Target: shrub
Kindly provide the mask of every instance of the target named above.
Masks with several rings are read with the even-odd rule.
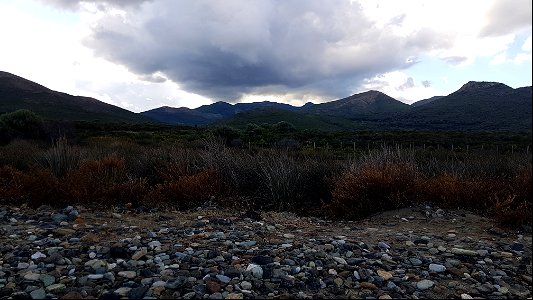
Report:
[[[57,177],[61,177],[72,170],[78,167],[83,155],[81,150],[77,147],[69,145],[66,138],[62,137],[55,142],[52,147],[45,151],[42,155],[38,160],[43,167],[50,169],[53,174]]]
[[[78,168],[68,173],[63,181],[63,191],[68,200],[73,202],[92,203],[102,203],[110,200],[109,205],[125,199],[117,199],[112,196],[116,194],[115,190],[123,183],[127,180],[124,161],[114,156],[110,156],[99,160],[86,160],[81,162]]]
[[[25,140],[19,139],[15,139],[10,142],[6,145],[0,147],[0,166],[6,166],[8,165],[16,168],[17,169],[26,171],[32,167],[36,164],[36,158],[41,150],[40,149],[38,144],[34,141]]]
[[[191,175],[184,175],[171,179],[166,180],[163,184],[158,184],[152,192],[148,194],[145,200],[148,203],[154,205],[169,205],[179,209],[188,209],[200,206],[219,193],[220,187],[220,183],[219,178],[216,172],[208,170]]]
[[[406,164],[387,164],[379,167],[377,166],[367,165],[360,167],[354,167],[335,178],[331,178],[330,182],[332,186],[332,202],[325,206],[326,213],[333,217],[340,218],[355,219],[367,216],[374,213],[406,206],[412,203],[417,176],[413,166]]]
[[[19,137],[34,138],[41,137],[43,133],[43,120],[38,116],[34,113],[29,110],[23,109],[4,114],[0,116],[0,123],[5,124],[0,127],[7,127],[7,129],[12,131],[12,134]],[[4,131],[6,129],[1,129]]]
[[[58,182],[49,171],[37,168],[33,168],[26,172],[21,171],[9,166],[0,167],[0,203],[14,205],[19,205],[23,202],[36,207],[42,204],[56,205],[60,205],[59,189]]]

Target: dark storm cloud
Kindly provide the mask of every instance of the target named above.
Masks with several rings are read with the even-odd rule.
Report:
[[[449,45],[450,41],[425,28],[406,37],[398,38],[391,30],[378,28],[365,17],[360,6],[356,3],[339,0],[325,2],[316,0],[272,1],[190,1],[154,0],[135,7],[122,6],[126,14],[106,14],[93,27],[93,32],[85,41],[85,45],[93,49],[98,56],[123,65],[142,77],[159,72],[178,84],[182,89],[216,99],[236,100],[244,94],[263,93],[319,94],[333,96],[344,96],[355,90],[364,78],[368,78],[380,73],[406,68],[416,63],[416,56],[428,49],[433,49]],[[392,23],[401,23],[404,17],[400,16],[393,19]],[[105,1],[114,4],[119,1]]]
[[[531,28],[532,22],[532,4],[531,0],[499,0],[491,9],[487,15],[488,23],[480,32],[480,36],[496,36],[508,34],[508,33],[525,28]]]

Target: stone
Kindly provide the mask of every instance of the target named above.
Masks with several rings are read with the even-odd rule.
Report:
[[[42,284],[46,287],[52,285],[55,281],[55,277],[47,274],[42,274],[41,276],[40,274],[39,280],[44,283]]]
[[[59,283],[55,284],[53,284],[47,287],[46,286],[46,291],[50,292],[51,293],[56,293],[64,291],[66,288],[65,284]]]
[[[104,276],[104,274],[91,274],[87,276],[88,279],[93,280],[98,280],[103,278]]]
[[[220,291],[221,287],[221,285],[220,284],[216,282],[211,280],[206,283],[206,288],[208,292],[212,294]]]
[[[416,283],[417,288],[421,290],[426,290],[434,286],[434,282],[430,280],[424,279]]]
[[[37,289],[33,291],[30,294],[31,299],[46,299],[46,293],[44,289]]]
[[[250,271],[253,277],[260,279],[263,277],[263,269],[258,265],[253,264],[249,264],[246,270],[246,271]]]
[[[382,279],[383,277],[383,280],[388,280],[392,278],[393,276],[390,272],[383,270],[378,270],[377,273]]]
[[[143,248],[145,247],[142,248],[138,251],[133,254],[132,257],[133,260],[138,260],[143,257],[148,253],[147,248]]]
[[[135,278],[137,276],[136,271],[120,271],[119,273],[118,271],[118,276],[123,277],[130,279]]]
[[[256,264],[261,265],[266,265],[274,262],[273,258],[271,256],[261,255],[257,255],[259,256],[254,256],[251,261]]]
[[[46,258],[47,256],[41,252],[39,251],[35,252],[35,253],[31,255],[31,259],[36,260],[40,258]]]
[[[142,299],[149,289],[149,287],[144,285],[136,288],[133,288],[129,291],[127,295],[129,299]]]
[[[41,274],[30,272],[29,272],[25,274],[23,278],[26,280],[31,281],[38,281],[41,275]]]
[[[251,290],[252,288],[252,284],[250,282],[246,281],[242,281],[240,284],[241,288],[245,290]]]
[[[333,261],[334,259],[337,263],[345,265],[347,264],[346,260],[340,257],[333,257]]]
[[[372,283],[368,282],[361,282],[360,284],[361,288],[365,289],[376,290],[378,289],[376,285]]]
[[[383,250],[387,250],[391,248],[390,245],[389,245],[385,242],[381,241],[378,243],[378,247]]]
[[[450,252],[456,255],[474,256],[476,256],[478,255],[477,251],[474,251],[465,249],[457,248],[452,248]]]
[[[131,290],[131,288],[129,287],[121,287],[117,289],[114,292],[114,293],[124,297],[125,296],[129,295],[128,294]]]
[[[409,258],[409,260],[413,266],[417,266],[422,265],[423,262],[420,259],[416,258]]]
[[[216,274],[216,278],[221,282],[226,284],[230,282],[231,280],[232,279],[227,276],[218,274],[217,276]]]
[[[244,299],[244,295],[243,294],[233,293],[229,293],[226,298],[227,299]]]
[[[60,299],[83,299],[83,295],[80,293],[75,291],[71,291],[61,297]]]
[[[440,273],[446,271],[446,267],[444,265],[436,264],[430,264],[429,267],[429,271],[437,273]]]

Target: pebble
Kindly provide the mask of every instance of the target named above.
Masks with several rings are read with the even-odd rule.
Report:
[[[430,288],[434,286],[434,282],[430,280],[424,279],[416,283],[417,288],[421,290],[425,290]]]
[[[429,267],[429,271],[439,273],[446,271],[446,267],[444,265],[436,264],[430,264]]]
[[[43,289],[35,289],[37,290],[33,290],[30,294],[31,299],[46,299],[46,291]]]
[[[530,298],[531,268],[528,264],[531,256],[531,240],[530,236],[498,235],[497,239],[490,239],[490,230],[480,236],[470,235],[459,222],[443,223],[439,226],[427,223],[426,219],[410,217],[403,222],[387,220],[362,227],[350,222],[337,223],[314,219],[301,228],[294,227],[292,220],[296,216],[284,217],[278,222],[271,222],[264,213],[261,222],[236,217],[214,218],[207,214],[189,221],[167,217],[171,212],[152,216],[135,214],[135,218],[155,218],[150,226],[142,226],[136,222],[128,223],[131,213],[122,213],[120,218],[108,213],[68,208],[77,214],[74,220],[66,210],[45,209],[23,214],[17,211],[0,207],[2,235],[8,237],[0,245],[0,297],[43,299],[52,298],[158,299],[165,298],[241,299],[246,298],[357,298],[380,299],[403,298]],[[51,216],[62,214],[70,217],[59,222],[51,220]],[[446,211],[438,220],[445,221],[454,214]],[[113,238],[103,237],[101,231],[112,232]],[[399,226],[410,226],[408,231]],[[83,217],[84,222],[73,221]],[[92,224],[87,220],[100,220]]]

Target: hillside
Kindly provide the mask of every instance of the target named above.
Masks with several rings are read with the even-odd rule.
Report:
[[[383,115],[405,111],[410,109],[410,106],[395,99],[381,92],[372,90],[341,99],[329,102],[313,105],[303,110],[307,112],[319,115],[340,116],[350,118],[365,116],[374,116]]]
[[[149,117],[161,122],[169,124],[201,125],[205,125],[217,122],[234,117],[236,114],[257,109],[266,109],[270,108],[275,109],[280,109],[288,111],[298,111],[300,108],[288,104],[266,101],[250,103],[242,103],[232,104],[220,101],[207,105],[201,106],[195,109],[191,109],[184,107],[179,108],[163,107],[158,108],[143,112],[141,114]]]
[[[240,129],[244,129],[249,124],[275,124],[282,121],[289,122],[297,129],[310,129],[330,131],[352,129],[353,124],[349,120],[341,119],[334,120],[314,115],[308,115],[301,113],[274,108],[264,108],[238,113],[234,117],[216,124],[217,125],[225,125]]]
[[[100,101],[96,99],[87,97],[75,96],[51,90],[43,86],[31,81],[7,72],[0,71],[0,113],[14,111],[20,109],[28,109],[48,119],[74,121],[94,121],[119,122],[149,122],[153,120],[118,107]]]
[[[415,129],[443,130],[478,131],[532,131],[532,92],[531,87],[526,87],[515,89],[500,83],[490,82],[475,82],[471,81],[464,85],[457,91],[430,103],[416,107],[406,113],[398,115],[395,119],[389,118],[386,121],[399,126]]]
[[[411,104],[412,107],[416,107],[431,103],[432,102],[439,99],[443,98],[445,96],[432,96],[434,97],[430,97],[430,98],[417,101]]]

